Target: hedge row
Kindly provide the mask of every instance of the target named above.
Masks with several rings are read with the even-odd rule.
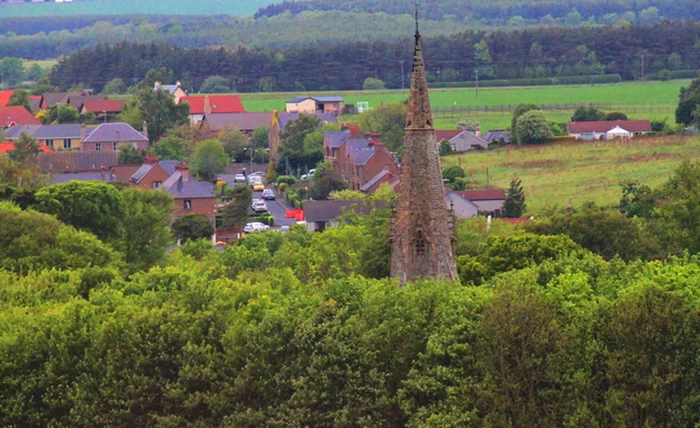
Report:
[[[620,74],[609,74],[606,75],[570,76],[539,78],[513,79],[496,79],[479,81],[479,87],[486,87],[524,86],[546,86],[559,85],[582,84],[594,84],[617,83],[622,81]],[[435,82],[430,84],[431,87],[436,88],[471,87],[475,86],[475,81],[459,81],[455,82]]]

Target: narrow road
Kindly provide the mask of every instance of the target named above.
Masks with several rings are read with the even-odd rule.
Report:
[[[296,220],[292,218],[286,218],[285,216],[287,208],[282,204],[276,200],[266,200],[265,202],[269,212],[275,219],[274,223],[274,227],[278,228],[282,226],[290,226],[296,223]],[[258,199],[262,199],[262,192],[261,191],[257,192],[253,192],[253,198]]]

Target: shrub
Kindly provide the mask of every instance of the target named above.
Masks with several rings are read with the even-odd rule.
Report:
[[[280,183],[278,186],[279,192],[283,194],[285,193],[289,185],[286,183]]]
[[[293,176],[285,175],[277,177],[277,183],[278,185],[284,183],[288,185],[292,185],[297,184],[299,180]]]

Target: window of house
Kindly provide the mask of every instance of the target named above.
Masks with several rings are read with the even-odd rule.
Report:
[[[185,210],[191,210],[192,206],[191,200],[184,200],[184,201],[183,205]]]
[[[95,146],[95,150],[97,151],[101,151],[101,143],[96,143]]]
[[[113,151],[118,151],[118,143],[113,143]]]
[[[159,189],[162,185],[162,181],[153,181],[152,185],[153,189]]]
[[[421,232],[419,232],[417,238],[414,243],[415,253],[416,256],[419,257],[425,256],[426,252],[426,243]]]
[[[64,139],[63,142],[63,147],[64,149],[68,149],[72,148],[72,141],[69,139]]]
[[[54,140],[52,139],[47,139],[45,142],[45,144],[47,147],[54,148]]]

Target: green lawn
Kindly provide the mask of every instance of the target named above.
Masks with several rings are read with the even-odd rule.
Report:
[[[527,214],[536,215],[550,207],[567,207],[570,199],[575,207],[591,200],[602,207],[617,204],[621,196],[619,183],[626,180],[639,180],[653,187],[666,181],[675,167],[683,159],[700,159],[700,137],[661,136],[634,139],[630,142],[577,142],[532,146],[442,157],[443,168],[457,164],[462,166],[477,187],[488,185],[506,188],[513,177],[520,177],[527,194]]]
[[[436,126],[440,129],[453,129],[456,121],[463,119],[471,119],[480,121],[484,130],[503,128],[509,126],[512,108],[520,103],[546,104],[548,119],[560,122],[566,122],[573,112],[575,103],[599,103],[605,111],[623,111],[632,119],[643,118],[654,119],[673,118],[680,87],[688,84],[689,80],[677,80],[668,82],[635,82],[601,85],[490,88],[481,88],[477,99],[474,89],[431,89],[431,101],[435,114]],[[408,90],[388,90],[386,91],[353,91],[332,93],[343,96],[345,104],[353,104],[359,101],[368,101],[371,107],[387,102],[399,102],[408,98]],[[286,99],[299,95],[310,95],[302,93],[257,93],[255,94],[241,94],[245,106],[248,111],[270,111],[276,109],[283,110]],[[331,93],[313,93],[313,95],[326,95]],[[480,111],[466,111],[477,107]],[[343,120],[353,121],[352,116]]]
[[[25,3],[0,6],[3,18],[97,15],[110,15],[139,14],[164,15],[222,15],[251,16],[260,8],[276,2],[272,0],[202,0],[196,1],[168,0],[101,0],[103,1],[58,3]]]

